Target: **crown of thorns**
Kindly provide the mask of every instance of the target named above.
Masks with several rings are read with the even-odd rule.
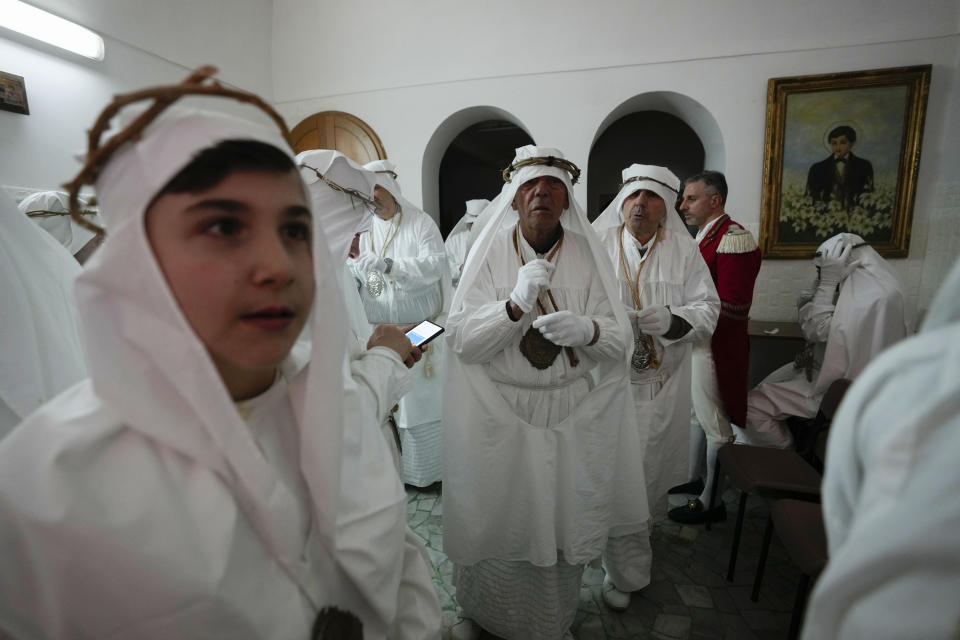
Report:
[[[374,173],[380,174],[384,174],[388,175],[394,179],[394,180],[398,180],[398,175],[395,171],[387,169],[383,170],[374,171]]]
[[[640,181],[650,181],[661,185],[669,189],[674,192],[679,194],[679,190],[676,188],[664,182],[654,178],[647,176],[635,176],[626,180],[620,185],[620,189],[633,182]]]
[[[290,141],[290,133],[282,117],[257,95],[244,91],[226,88],[210,78],[219,71],[215,66],[200,66],[178,85],[154,87],[116,96],[103,110],[88,133],[88,148],[85,163],[73,180],[63,185],[68,192],[70,215],[77,224],[95,233],[104,233],[103,228],[83,218],[79,201],[79,191],[85,185],[93,185],[112,155],[125,143],[139,138],[144,129],[172,104],[187,95],[222,96],[259,107],[277,124],[285,140]],[[155,102],[128,125],[101,145],[101,137],[108,128],[112,119],[121,109],[130,104],[151,99]]]
[[[358,190],[353,188],[345,187],[328,178],[316,168],[302,163],[300,167],[314,172],[320,180],[336,191],[343,193],[350,196],[352,203],[355,198],[359,200],[368,207],[375,208],[375,201]]]
[[[72,212],[66,211],[61,212],[49,210],[32,210],[26,212],[26,215],[31,218],[40,218],[60,216],[72,216]],[[79,211],[80,215],[90,216],[94,216],[97,212],[91,209],[83,209]]]
[[[556,166],[570,173],[571,177],[571,183],[576,184],[581,173],[580,169],[573,163],[565,159],[552,156],[536,157],[523,159],[512,164],[503,170],[502,175],[505,182],[510,184],[512,177],[512,173],[524,167],[535,165]]]

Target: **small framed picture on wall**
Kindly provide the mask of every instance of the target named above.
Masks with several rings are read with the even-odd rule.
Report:
[[[3,72],[0,72],[0,110],[3,110],[26,115],[29,115],[29,110],[25,85],[23,77]]]
[[[761,243],[765,258],[810,258],[820,243],[841,231],[860,235],[884,257],[907,257],[931,66],[920,66],[769,79],[768,85],[762,211]]]

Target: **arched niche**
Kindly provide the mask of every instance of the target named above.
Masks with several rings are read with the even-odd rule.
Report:
[[[491,106],[475,106],[458,111],[445,119],[437,128],[429,140],[423,155],[422,172],[422,193],[424,209],[435,215],[444,237],[462,215],[466,200],[478,198],[493,199],[502,187],[501,171],[512,162],[515,147],[533,143],[532,137],[520,121],[507,111]]]
[[[705,168],[723,171],[725,166],[725,153],[723,139],[717,121],[702,104],[686,96],[673,92],[651,92],[632,97],[619,105],[605,118],[595,133],[588,163],[587,208],[591,219],[600,213],[609,196],[618,192],[622,168],[634,163],[666,165],[682,179]]]
[[[330,149],[337,150],[358,163],[365,164],[374,160],[386,158],[386,153],[380,140],[374,130],[364,121],[349,113],[337,111],[324,111],[309,116],[296,125],[291,132],[293,147],[296,153],[312,149]]]

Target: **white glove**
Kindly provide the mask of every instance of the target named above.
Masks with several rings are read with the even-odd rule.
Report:
[[[357,268],[363,273],[368,273],[372,271],[378,271],[382,273],[386,270],[386,262],[378,256],[372,253],[368,253],[361,256],[357,260]]]
[[[649,306],[639,311],[637,315],[638,327],[644,334],[656,336],[660,336],[668,332],[672,319],[672,314],[665,306]]]
[[[557,345],[567,347],[575,347],[587,345],[593,340],[595,329],[593,321],[589,318],[575,314],[567,310],[539,316],[531,325],[540,331],[545,338]]]
[[[814,264],[819,268],[820,278],[820,287],[829,286],[834,289],[844,279],[848,260],[852,249],[852,245],[838,243],[830,247],[826,248],[819,256],[814,257]]]
[[[509,298],[525,313],[529,313],[533,308],[540,293],[549,287],[550,278],[555,268],[554,264],[542,259],[537,259],[527,263],[518,270],[516,284]]]

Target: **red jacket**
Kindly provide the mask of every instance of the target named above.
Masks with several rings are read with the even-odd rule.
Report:
[[[711,344],[716,367],[719,390],[728,416],[733,423],[741,427],[745,427],[749,361],[748,321],[755,283],[761,265],[761,253],[752,234],[724,213],[698,245],[713,278],[721,303],[721,310]]]

